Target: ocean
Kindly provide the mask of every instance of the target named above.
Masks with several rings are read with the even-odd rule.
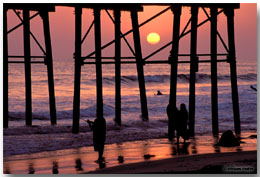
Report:
[[[144,68],[149,117],[149,122],[145,123],[147,127],[151,132],[167,132],[167,119],[166,108],[169,100],[170,64],[146,64]],[[241,120],[241,127],[242,131],[257,130],[257,92],[251,89],[250,86],[257,87],[257,67],[256,63],[245,63],[237,62],[239,103]],[[61,61],[54,61],[54,78],[57,114],[57,122],[58,126],[72,126],[74,78],[74,64],[72,60],[68,61]],[[143,123],[141,119],[141,109],[139,91],[136,68],[136,64],[123,64],[121,72],[121,83],[122,121],[123,127],[131,127],[137,132],[143,129]],[[211,93],[210,64],[199,64],[199,72],[196,73],[196,102],[195,125],[195,133],[200,135],[211,134],[212,130],[211,123]],[[24,66],[21,64],[9,64],[8,78],[9,80],[8,91],[9,105],[9,127],[20,127],[25,125],[25,89]],[[49,107],[48,84],[46,66],[41,64],[34,64],[32,67],[32,97],[33,125],[38,125],[43,126],[50,125]],[[219,119],[219,128],[221,132],[229,129],[234,130],[231,90],[229,67],[229,63],[218,63],[218,97]],[[95,69],[94,65],[86,65],[82,67],[81,83],[80,122],[80,128],[88,125],[83,121],[88,119],[93,120],[96,115],[96,90]],[[115,76],[114,65],[103,65],[103,90],[104,116],[112,131],[114,126],[115,108]],[[189,64],[179,64],[178,71],[177,98],[177,104],[178,108],[181,103],[185,103],[188,110],[189,104]],[[164,94],[162,95],[156,95],[158,89]],[[154,138],[152,133],[150,138]]]

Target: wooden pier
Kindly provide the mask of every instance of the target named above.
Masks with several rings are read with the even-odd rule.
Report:
[[[219,131],[218,118],[218,97],[217,62],[227,62],[230,66],[231,87],[233,108],[234,124],[236,134],[241,134],[240,121],[239,106],[237,82],[234,25],[234,10],[239,8],[240,4],[191,4],[187,3],[183,4],[99,4],[76,4],[72,3],[68,4],[4,4],[3,17],[3,40],[4,80],[4,128],[8,128],[8,64],[19,64],[23,63],[25,67],[25,85],[26,97],[25,102],[26,126],[32,125],[32,97],[31,88],[32,84],[31,79],[31,64],[44,64],[47,66],[49,97],[50,115],[51,125],[57,124],[56,115],[55,90],[53,75],[53,62],[49,18],[49,13],[55,13],[55,6],[65,6],[75,8],[75,51],[74,55],[75,67],[73,110],[73,118],[72,133],[79,133],[80,125],[80,90],[81,70],[84,65],[94,64],[96,68],[97,118],[103,117],[103,101],[102,68],[103,64],[115,64],[115,121],[118,125],[122,125],[121,114],[121,64],[136,64],[140,96],[142,120],[149,121],[143,65],[148,64],[168,64],[171,66],[170,73],[170,89],[169,102],[176,108],[176,103],[178,64],[185,63],[190,65],[189,100],[189,132],[191,136],[195,136],[195,121],[196,117],[195,110],[196,98],[195,91],[196,87],[195,83],[196,73],[199,72],[199,63],[211,63],[211,94],[212,116],[212,131],[213,135],[218,135]],[[173,18],[168,20],[173,20],[172,35],[172,41],[151,53],[147,56],[143,56],[139,29],[146,24],[155,19],[169,10],[172,10]],[[8,34],[23,26],[24,52],[24,56],[14,56],[8,55]],[[100,16],[101,10],[105,10],[115,26],[115,39],[102,46],[101,41],[102,38]],[[210,53],[202,54],[197,54],[197,34],[200,26],[206,23],[210,23]],[[42,20],[45,44],[45,51],[30,30],[30,20],[38,15],[41,15]],[[163,5],[167,7],[142,23],[138,22],[138,13],[142,13],[144,5]],[[226,14],[227,20],[227,28],[228,44],[227,46],[217,30],[217,16],[222,13]],[[93,9],[93,13],[94,19],[82,39],[82,8]],[[94,27],[94,40],[95,50],[86,56],[82,56],[82,46],[92,27]],[[126,11],[130,13],[132,29],[123,34],[121,31],[121,11]],[[179,41],[188,34],[190,34],[190,53],[184,54],[179,54]],[[8,17],[6,12],[13,9],[21,23],[11,29],[7,29]],[[172,48],[168,59],[160,60],[148,60],[158,52],[162,52],[168,45]],[[180,27],[182,11],[183,6],[190,8],[190,18],[183,30],[181,31]],[[32,36],[44,55],[41,56],[32,56],[30,40]],[[122,57],[121,46],[121,39],[123,38],[133,55],[128,57]],[[102,50],[113,44],[115,44],[114,57],[108,56],[102,56]],[[219,38],[227,53],[217,53],[217,39]],[[207,19],[198,23],[199,8],[207,15]],[[133,32],[133,38],[134,46],[133,49],[125,37]],[[16,10],[22,10],[23,14],[22,19]],[[30,11],[36,11],[37,13],[30,17]],[[202,57],[208,56],[208,60],[199,60]],[[188,60],[184,61],[178,59],[185,56]],[[31,58],[38,58],[38,61],[32,61]],[[113,10],[113,15],[110,14],[108,10]],[[210,14],[207,13],[206,9],[210,9]],[[21,60],[10,60],[15,58]],[[187,29],[190,24],[190,30]]]

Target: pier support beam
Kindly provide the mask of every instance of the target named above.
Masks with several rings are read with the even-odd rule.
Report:
[[[217,9],[216,7],[212,7],[210,8],[211,18],[211,59],[211,93],[212,111],[212,127],[213,135],[218,135],[219,131],[218,126],[218,97],[217,78]]]
[[[3,11],[3,128],[8,128],[8,46],[7,23],[7,10],[4,6]]]
[[[234,9],[229,8],[224,11],[227,17],[228,37],[229,53],[228,57],[228,61],[230,64],[231,83],[232,95],[233,110],[234,122],[235,132],[238,136],[241,133],[240,122],[239,100],[238,97],[237,77],[236,64],[235,44],[234,29]]]
[[[25,81],[26,99],[26,114],[25,112],[26,120],[26,125],[28,126],[32,125],[32,102],[31,83],[31,58],[30,39],[30,26],[29,11],[28,9],[24,9],[23,12],[23,20],[24,26],[23,30],[24,36],[24,51],[25,69]]]
[[[169,59],[169,63],[171,64],[171,68],[170,85],[170,94],[169,103],[174,107],[176,107],[176,100],[177,84],[177,80],[178,62],[179,44],[179,39],[180,25],[181,7],[182,6],[172,6],[172,11],[174,15],[173,28],[173,40],[171,53]]]
[[[169,62],[171,65],[170,85],[170,91],[169,104],[171,104],[174,109],[176,106],[176,102],[177,84],[177,79],[178,63],[179,45],[179,41],[180,25],[181,7],[182,6],[178,6],[174,5],[173,7],[172,5],[172,11],[174,15],[173,28],[173,40],[171,53],[169,58]],[[175,134],[175,131],[173,131],[172,135],[174,138]]]
[[[145,85],[144,72],[143,68],[144,62],[142,58],[141,46],[140,39],[139,29],[138,18],[137,10],[132,10],[131,13],[131,17],[133,30],[133,34],[135,49],[136,60],[137,66],[138,79],[140,92],[141,108],[142,112],[142,116],[143,120],[149,120],[148,113],[147,102]]]
[[[190,54],[191,52],[190,61],[190,75],[189,100],[189,134],[190,136],[194,136],[195,117],[195,85],[196,73],[198,70],[198,64],[197,59],[198,61],[197,54],[197,32],[198,14],[198,7],[194,6],[192,6],[191,9],[191,39]]]
[[[42,18],[43,22],[44,35],[46,52],[46,60],[48,76],[48,80],[49,96],[49,102],[50,112],[51,124],[54,125],[57,123],[56,120],[56,106],[55,97],[53,71],[53,62],[52,53],[51,40],[49,22],[49,13],[46,11],[41,11],[40,14]]]
[[[73,122],[72,133],[79,133],[79,129],[80,111],[80,89],[81,69],[82,62],[81,55],[81,40],[82,20],[82,8],[78,7],[75,7],[75,51],[74,55],[75,59],[75,70],[74,87],[74,91],[73,110]]]
[[[102,73],[101,54],[101,31],[100,14],[100,10],[99,8],[95,8],[94,10],[94,14],[95,32],[95,41],[96,59],[96,76],[97,98],[97,118],[102,118],[103,116],[103,102],[102,83]]]
[[[121,66],[120,62],[121,56],[121,47],[120,28],[120,10],[114,10],[115,24],[115,122],[119,125],[121,125]]]

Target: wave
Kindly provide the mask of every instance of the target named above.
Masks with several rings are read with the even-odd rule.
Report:
[[[94,105],[80,110],[80,116],[83,117],[96,117],[96,105]],[[25,112],[8,112],[8,116],[10,121],[24,120],[25,118]],[[49,120],[50,118],[49,112],[33,112],[32,114],[32,118],[35,120]],[[57,119],[72,119],[73,115],[73,110],[67,110],[63,111],[57,111]],[[109,105],[104,104],[103,108],[104,114],[104,116],[109,116],[113,114],[114,114],[114,107]]]
[[[170,75],[145,75],[145,82],[148,83],[160,83],[169,82],[170,78]],[[249,74],[245,74],[239,75],[237,77],[238,81],[256,81],[257,79],[257,74],[253,73],[247,73]],[[208,82],[211,80],[211,76],[210,74],[196,73],[196,80],[194,80],[198,83],[203,83]],[[129,75],[127,76],[121,76],[121,82],[124,83],[131,83],[136,82],[138,81],[138,77],[135,75]],[[177,78],[178,82],[184,83],[188,83],[190,79],[190,75],[188,74],[178,74]],[[107,77],[103,77],[103,80],[104,84],[114,84],[115,82],[115,77],[113,76],[109,76]],[[218,75],[218,80],[223,81],[229,81],[230,79],[230,75]],[[83,82],[86,84],[93,84],[97,81],[94,79],[93,79],[89,82],[90,81]]]

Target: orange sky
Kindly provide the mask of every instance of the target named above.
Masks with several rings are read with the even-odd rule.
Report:
[[[241,4],[241,8],[235,11],[235,36],[237,57],[238,61],[257,61],[257,7],[255,3],[253,4]],[[73,60],[73,53],[75,49],[74,44],[74,19],[74,9],[69,7],[56,7],[56,13],[50,13],[50,23],[54,60]],[[143,58],[161,46],[169,42],[172,38],[173,15],[170,10],[158,18],[144,26],[140,29]],[[22,55],[23,53],[22,28],[19,29],[9,34],[9,55]],[[199,28],[198,33],[198,53],[209,53],[210,48],[210,39],[209,22],[204,26]],[[102,45],[114,39],[114,26],[113,24],[105,12],[102,12],[101,20],[102,34]],[[144,11],[139,13],[139,24],[153,15],[167,7],[161,6],[145,6]],[[42,25],[40,17],[37,17],[31,21],[31,30],[39,40],[44,47],[42,32]],[[93,20],[93,14],[92,10],[83,9],[83,20],[82,37]],[[90,33],[83,45],[83,55],[86,55],[94,50],[93,27]],[[130,12],[122,12],[121,19],[121,27],[123,33],[131,29]],[[227,43],[226,34],[226,20],[225,15],[221,14],[218,18],[218,28],[219,32]],[[160,42],[158,44],[154,45],[149,44],[146,40],[147,35],[151,32],[155,32],[159,34],[161,38]],[[181,39],[180,48],[180,53],[185,53],[189,52],[189,43],[190,37],[188,34],[185,38]],[[189,19],[190,15],[190,8],[184,7],[182,12],[181,21],[181,31]],[[16,25],[19,21],[18,19],[10,9],[8,12],[8,25],[9,29]],[[167,48],[158,54],[152,59],[167,59],[171,48]],[[103,56],[114,56],[114,52],[113,45],[102,52]],[[122,41],[122,56],[131,56],[131,52],[127,48],[123,40]],[[40,55],[41,52],[32,40],[32,55]],[[199,12],[199,22],[207,18],[201,9]],[[132,34],[126,37],[134,49],[132,41]],[[219,42],[219,46],[218,51],[220,53],[224,52],[223,48]],[[35,13],[32,11],[31,15]],[[112,15],[114,14],[110,11]]]

